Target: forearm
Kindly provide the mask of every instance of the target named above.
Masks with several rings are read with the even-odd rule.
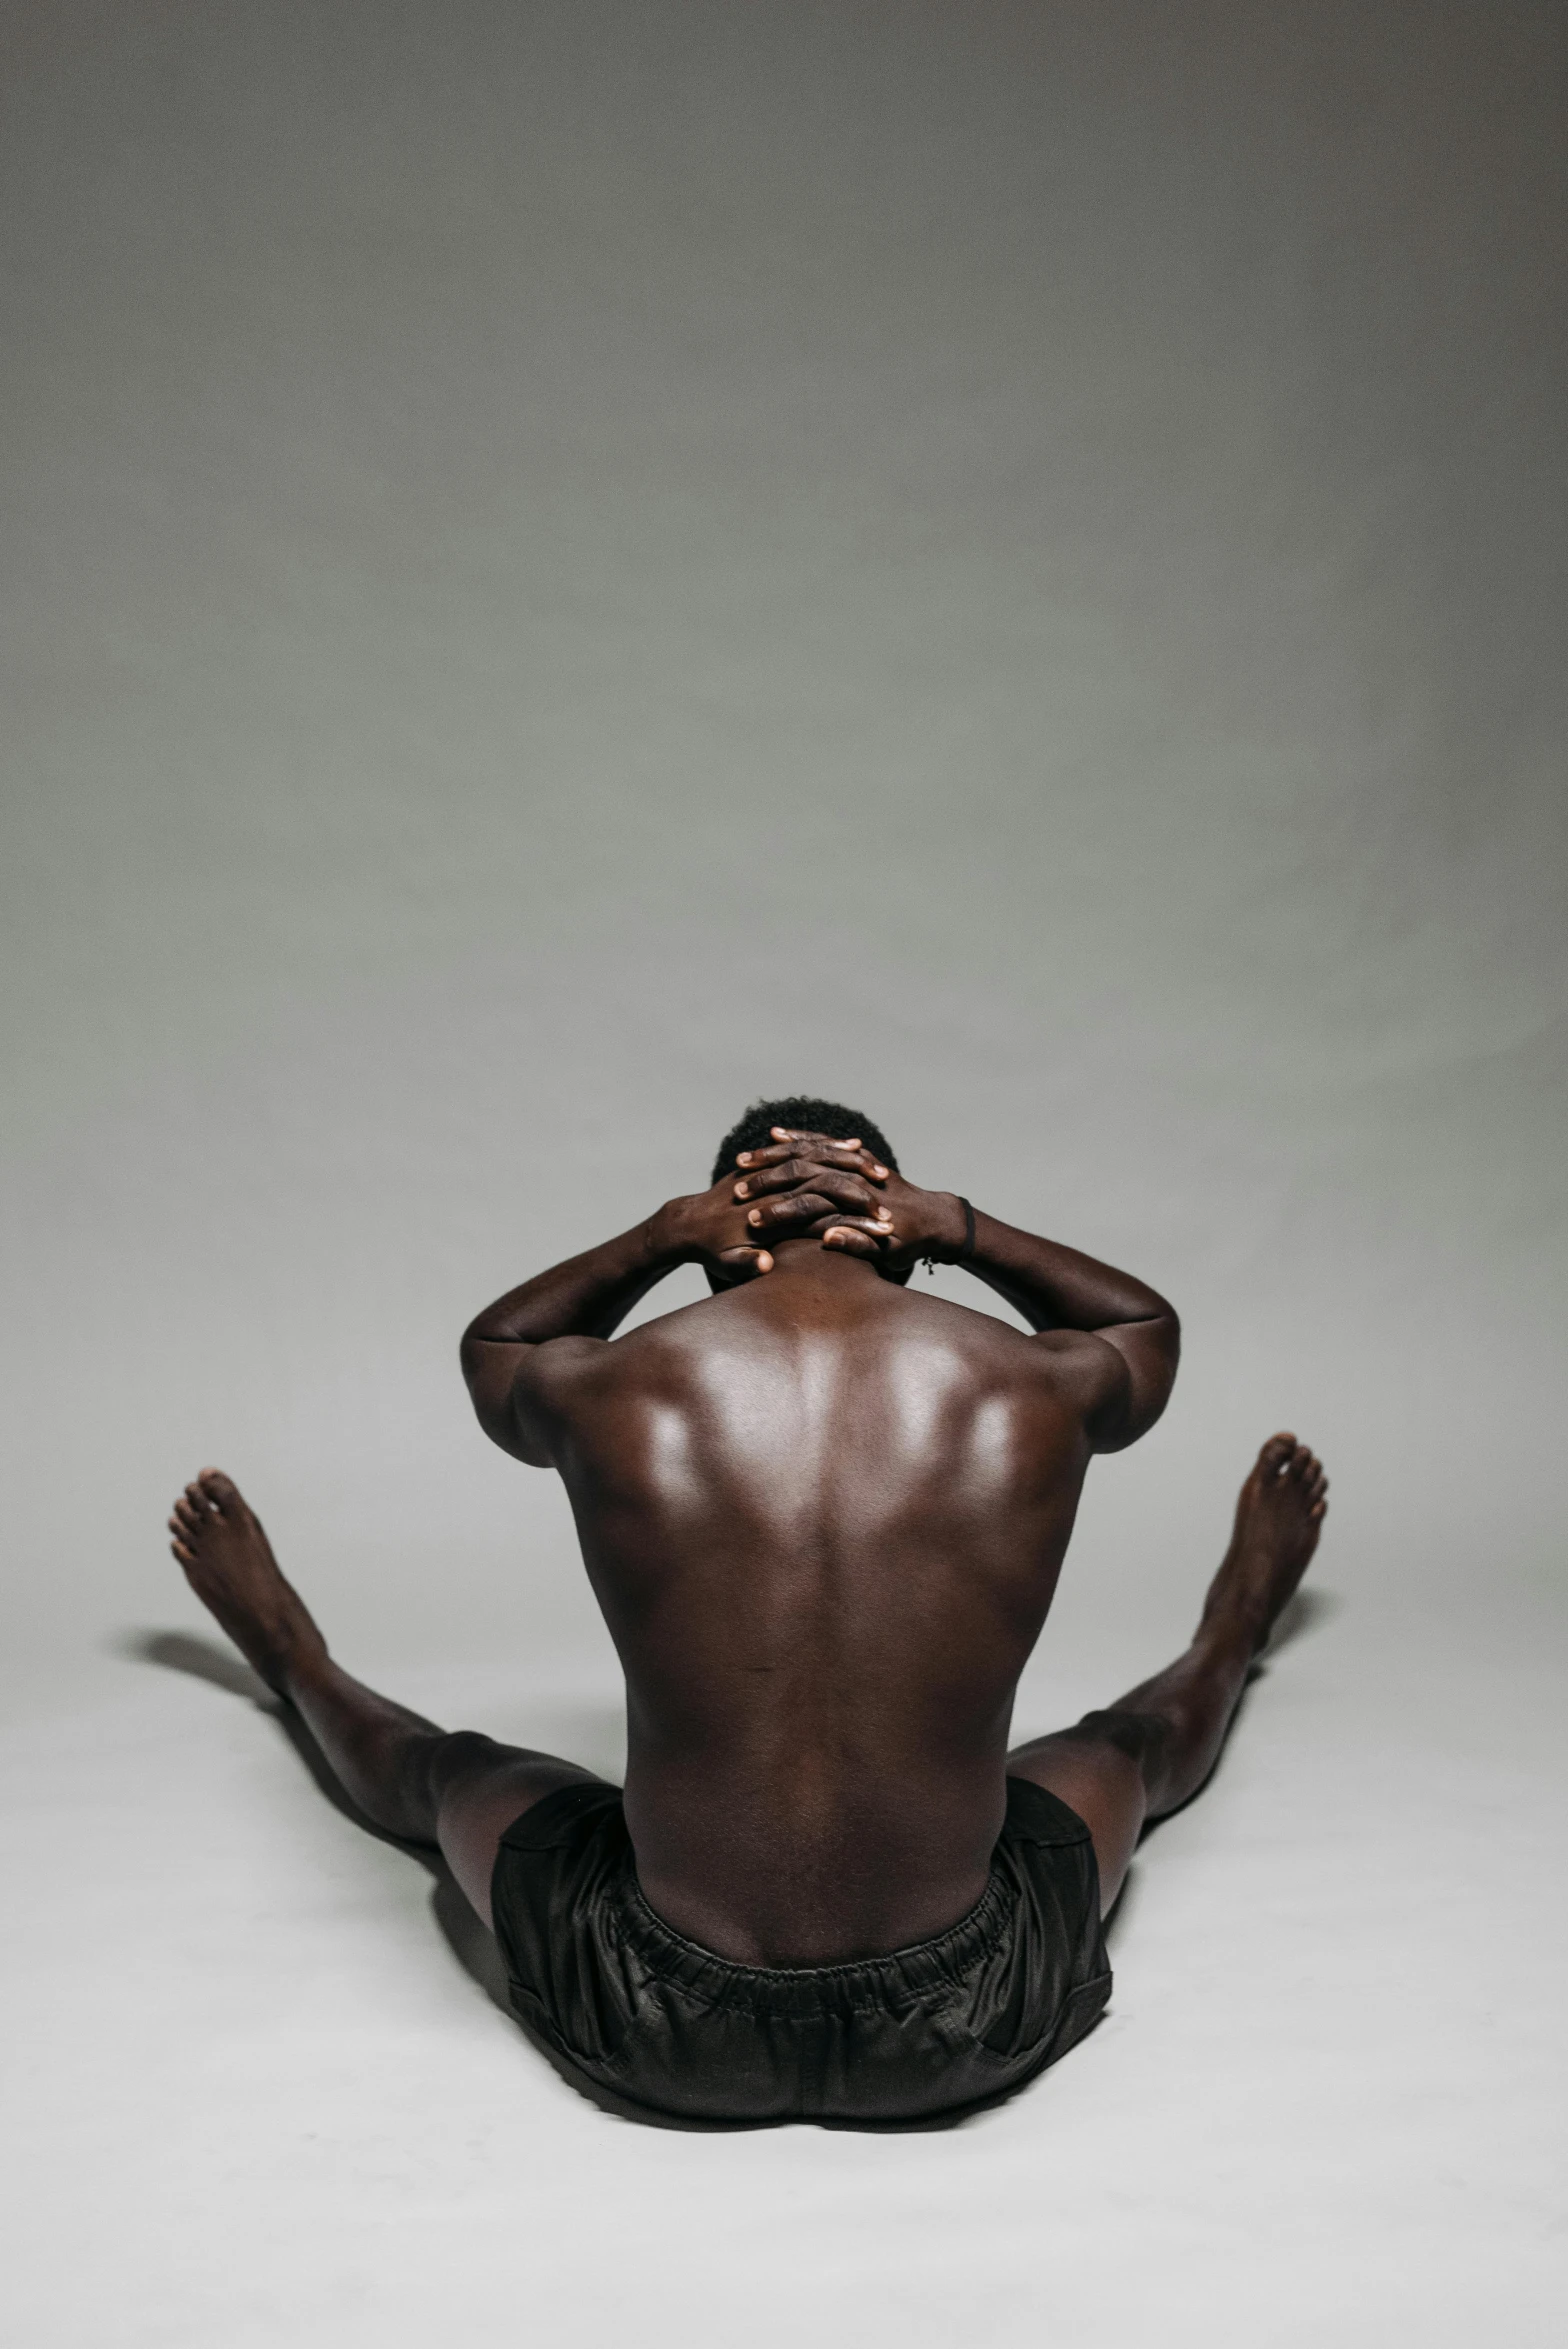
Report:
[[[646,1293],[684,1258],[655,1216],[610,1240],[544,1272],[507,1293],[474,1318],[464,1336],[464,1353],[474,1344],[529,1345],[569,1335],[607,1338]]]
[[[966,1260],[967,1268],[1015,1308],[1036,1331],[1063,1329],[1093,1332],[1115,1326],[1176,1319],[1173,1307],[1147,1284],[1072,1248],[1018,1229],[976,1210],[974,1251]],[[958,1249],[951,1246],[943,1252],[955,1257]]]
[[[584,1347],[556,1341],[604,1341],[659,1280],[682,1263],[699,1263],[716,1289],[764,1275],[773,1269],[772,1254],[747,1227],[747,1209],[733,1197],[734,1178],[726,1175],[705,1193],[669,1200],[644,1222],[511,1290],[474,1318],[461,1341],[462,1370],[480,1423],[498,1445],[533,1465],[551,1465],[561,1379],[582,1363]]]

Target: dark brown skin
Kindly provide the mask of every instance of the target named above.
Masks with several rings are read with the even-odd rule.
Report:
[[[625,1669],[628,1697],[627,1817],[646,1897],[671,1924],[726,1957],[766,1966],[850,1961],[941,1932],[981,1895],[1011,1771],[1051,1787],[1089,1822],[1108,1903],[1145,1818],[1187,1799],[1211,1769],[1248,1668],[1315,1548],[1327,1485],[1318,1462],[1288,1434],[1270,1440],[1242,1491],[1233,1540],[1188,1653],[1106,1712],[1008,1755],[1013,1693],[1053,1595],[1090,1457],[1134,1442],[1163,1410],[1177,1366],[1177,1317],[1152,1289],[1090,1258],[977,1213],[972,1271],[1021,1311],[1034,1335],[897,1283],[919,1258],[956,1259],[966,1234],[958,1199],[910,1184],[857,1146],[783,1133],[714,1186],[505,1295],[465,1333],[462,1360],[481,1425],[519,1460],[560,1469],[572,1501],[588,1571]],[[264,1675],[299,1707],[354,1799],[391,1831],[439,1841],[482,1916],[498,1835],[534,1799],[585,1774],[567,1762],[441,1731],[353,1682],[334,1662],[233,1484],[206,1470],[175,1506],[175,1550],[195,1587]],[[717,1293],[610,1343],[622,1317],[671,1268],[700,1262]]]
[[[902,1181],[860,1149],[802,1136],[750,1154],[734,1177],[509,1294],[472,1323],[462,1356],[481,1425],[518,1459],[559,1468],[573,1504],[587,1569],[627,1675],[629,1742],[625,1804],[644,1891],[659,1914],[703,1944],[752,1962],[835,1961],[935,1934],[980,1897],[1002,1815],[1012,1693],[1049,1608],[1091,1453],[1132,1442],[1162,1410],[1177,1363],[1176,1316],[1150,1288],[1075,1253],[977,1215],[974,1266],[1045,1334],[1034,1336],[883,1278],[883,1266],[957,1255],[966,1229],[958,1200]],[[693,1259],[736,1285],[608,1344],[617,1320],[658,1275]],[[872,1240],[884,1207],[892,1239]]]

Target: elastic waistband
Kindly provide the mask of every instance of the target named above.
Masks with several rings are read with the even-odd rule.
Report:
[[[626,1940],[660,1980],[676,1984],[709,2005],[789,2017],[896,2009],[958,1982],[1001,1944],[1012,1904],[1007,1881],[994,1866],[985,1891],[970,1911],[939,1935],[880,1956],[845,1964],[766,1969],[727,1961],[681,1935],[653,1913],[630,1867],[623,1881],[620,1924]]]

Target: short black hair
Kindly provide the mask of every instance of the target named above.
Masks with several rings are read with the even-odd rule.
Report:
[[[771,1129],[776,1125],[795,1130],[816,1132],[838,1140],[860,1139],[891,1171],[898,1172],[898,1162],[879,1127],[862,1113],[833,1102],[803,1095],[755,1102],[721,1142],[710,1179],[715,1183],[733,1169],[736,1157],[742,1151],[769,1144],[773,1138]]]

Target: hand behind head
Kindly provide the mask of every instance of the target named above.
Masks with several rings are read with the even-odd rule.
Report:
[[[843,1141],[822,1135],[775,1128],[773,1144],[739,1154],[732,1197],[746,1206],[748,1228],[759,1237],[813,1237],[835,1250],[878,1260],[894,1237],[880,1189],[890,1171],[857,1141]]]

